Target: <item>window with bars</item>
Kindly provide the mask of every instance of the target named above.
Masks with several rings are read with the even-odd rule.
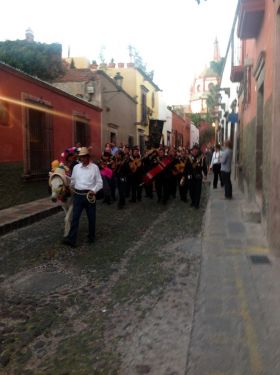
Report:
[[[83,118],[75,118],[74,123],[74,144],[79,144],[82,146],[86,146],[90,144],[90,140],[89,127],[88,120]]]
[[[0,101],[0,125],[5,126],[9,126],[9,107],[8,103],[4,101]]]

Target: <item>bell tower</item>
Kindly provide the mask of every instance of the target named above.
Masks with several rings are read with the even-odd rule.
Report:
[[[216,38],[214,44],[214,50],[213,61],[218,62],[221,60],[219,45],[217,37]]]
[[[29,26],[25,32],[25,37],[26,41],[30,42],[34,42],[34,34],[31,28]]]

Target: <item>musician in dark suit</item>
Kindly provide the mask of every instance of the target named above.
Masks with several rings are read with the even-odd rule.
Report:
[[[142,192],[143,172],[143,168],[139,149],[136,145],[132,150],[132,155],[129,162],[130,171],[131,189],[131,198],[130,202],[134,202],[142,200]]]
[[[186,161],[184,172],[184,177],[189,183],[190,194],[191,200],[191,206],[192,206],[198,209],[199,207],[201,195],[203,176],[207,177],[207,165],[204,157],[200,150],[199,146],[196,143],[192,148],[189,156]]]

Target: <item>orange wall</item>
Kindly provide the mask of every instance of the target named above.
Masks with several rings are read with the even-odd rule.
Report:
[[[174,112],[172,112],[172,131],[176,131],[175,130],[179,133],[183,135],[183,146],[185,147],[189,147],[190,143],[190,119],[186,118],[188,119],[185,120]],[[172,146],[175,146],[175,144],[172,144]],[[173,141],[173,136],[172,139]]]
[[[252,72],[254,71],[259,55],[261,51],[265,51],[265,75],[264,98],[265,103],[272,94],[273,72],[273,42],[274,33],[270,30],[274,30],[275,24],[275,11],[273,2],[270,0],[265,0],[265,12],[263,22],[259,36],[255,39],[249,39],[244,41],[243,52],[243,61],[247,58],[251,59],[253,63]],[[251,122],[256,115],[257,99],[257,93],[256,82],[254,77],[252,77],[251,84],[251,101],[249,106],[244,110],[243,117],[244,126],[245,125]]]
[[[86,146],[92,146],[93,150],[94,156],[99,156],[101,152],[101,110],[68,95],[65,95],[58,90],[54,89],[45,83],[27,76],[9,67],[0,65],[0,101],[7,97],[9,101],[9,126],[0,125],[0,140],[1,144],[0,151],[0,162],[8,162],[23,161],[25,156],[24,153],[24,134],[23,127],[25,123],[25,112],[24,107],[18,104],[14,104],[9,100],[21,101],[22,94],[25,93],[50,103],[51,109],[65,115],[64,117],[59,116],[52,114],[54,149],[54,158],[58,158],[60,154],[65,148],[73,145],[73,114],[76,112],[83,114],[89,119],[91,143]]]

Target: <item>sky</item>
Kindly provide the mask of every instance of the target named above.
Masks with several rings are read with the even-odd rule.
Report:
[[[238,0],[202,0],[199,6],[195,0],[83,0],[78,1],[60,0],[50,0],[43,2],[39,0],[8,0],[1,5],[0,41],[25,39],[25,30],[29,27],[33,30],[35,41],[45,43],[59,42],[63,47],[63,56],[67,57],[69,46],[71,56],[86,56],[90,61],[95,60],[99,63],[101,50],[107,63],[113,58],[115,62],[129,62],[128,44],[134,46],[147,66],[148,71],[154,70],[154,81],[163,91],[167,104],[187,104],[191,85],[195,76],[213,59],[214,43],[216,37],[218,38],[221,56],[225,55],[236,7]]]

